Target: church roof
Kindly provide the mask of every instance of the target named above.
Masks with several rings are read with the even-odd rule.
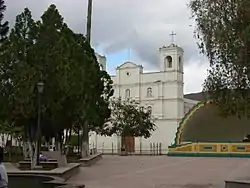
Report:
[[[143,66],[139,65],[138,65],[132,62],[128,61],[126,62],[125,62],[116,68],[117,69],[131,68],[139,68],[140,66],[140,68]]]
[[[203,92],[199,92],[197,93],[192,93],[186,94],[185,93],[184,98],[192,100],[200,101],[204,101],[208,96],[208,94]]]

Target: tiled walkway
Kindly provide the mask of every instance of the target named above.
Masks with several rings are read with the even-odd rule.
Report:
[[[236,158],[195,158],[156,156],[124,156],[126,157],[118,156],[105,156],[94,166],[82,168],[79,174],[68,181],[82,183],[86,184],[86,188],[224,188],[224,180],[229,179],[241,179],[246,177],[250,177],[250,159]]]

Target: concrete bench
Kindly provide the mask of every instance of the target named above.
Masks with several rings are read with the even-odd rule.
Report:
[[[57,162],[57,160],[55,159],[48,159],[49,162]],[[25,161],[29,161],[30,162],[32,160],[28,159],[23,160]]]
[[[45,162],[40,162],[41,167],[42,166],[41,170],[51,170],[57,168],[58,168],[58,162],[56,161],[49,161]],[[31,168],[31,162],[29,161],[20,161],[19,164],[19,169],[24,170],[30,170]]]
[[[24,170],[30,170],[31,168],[31,162],[27,161],[21,161],[17,164],[19,164],[19,169]]]
[[[81,167],[88,167],[94,164],[102,158],[102,153],[99,153],[92,155],[86,158],[82,158],[80,159]]]
[[[58,168],[58,162],[56,161],[57,162],[51,161],[53,162],[47,161],[49,162],[40,162],[41,165],[44,170],[51,170],[57,168]]]

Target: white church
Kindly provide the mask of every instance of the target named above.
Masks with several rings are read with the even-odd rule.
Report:
[[[159,49],[160,69],[156,72],[144,72],[143,67],[132,62],[126,62],[116,68],[116,75],[112,76],[114,92],[114,97],[120,97],[123,99],[130,98],[139,101],[142,106],[152,109],[152,116],[156,125],[156,131],[154,131],[151,137],[147,139],[141,138],[133,138],[131,142],[133,146],[131,152],[149,151],[153,144],[161,144],[162,153],[166,153],[169,145],[173,142],[177,128],[181,120],[184,116],[193,106],[199,102],[199,101],[184,98],[183,89],[184,84],[183,77],[184,71],[183,67],[184,63],[183,56],[184,52],[182,48],[174,44],[168,46],[164,46]],[[100,151],[108,153],[113,152],[119,152],[121,145],[121,138],[117,136],[108,137],[96,135],[94,133],[90,133],[90,148],[96,148]],[[106,58],[97,54],[98,61],[103,69],[106,69]]]

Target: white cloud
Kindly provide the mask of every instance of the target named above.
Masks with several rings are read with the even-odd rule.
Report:
[[[93,15],[92,38],[92,44],[96,47],[100,47],[104,48],[104,53],[109,54],[131,47],[134,53],[136,53],[144,64],[145,68],[154,68],[157,63],[158,48],[164,45],[169,44],[171,39],[169,35],[173,29],[177,34],[175,42],[185,50],[185,92],[201,91],[201,84],[204,79],[204,74],[207,64],[199,63],[201,58],[198,56],[198,52],[193,35],[193,27],[188,26],[194,22],[189,19],[190,15],[190,11],[187,6],[188,0],[174,0],[170,1],[164,0],[93,0]],[[12,0],[6,0],[7,8],[6,17],[13,21],[16,14],[20,13],[25,7],[29,7],[32,11],[33,15],[37,19],[48,6],[53,3],[57,5],[66,22],[77,32],[85,33],[86,20],[87,0]]]
[[[209,65],[205,59],[206,58],[202,58],[198,60],[189,60],[193,62],[191,63],[189,63],[189,65],[185,67],[184,72],[184,91],[185,93],[189,93],[200,92],[202,89],[202,85],[204,82],[205,77],[206,79],[207,74],[207,70],[209,67]]]

